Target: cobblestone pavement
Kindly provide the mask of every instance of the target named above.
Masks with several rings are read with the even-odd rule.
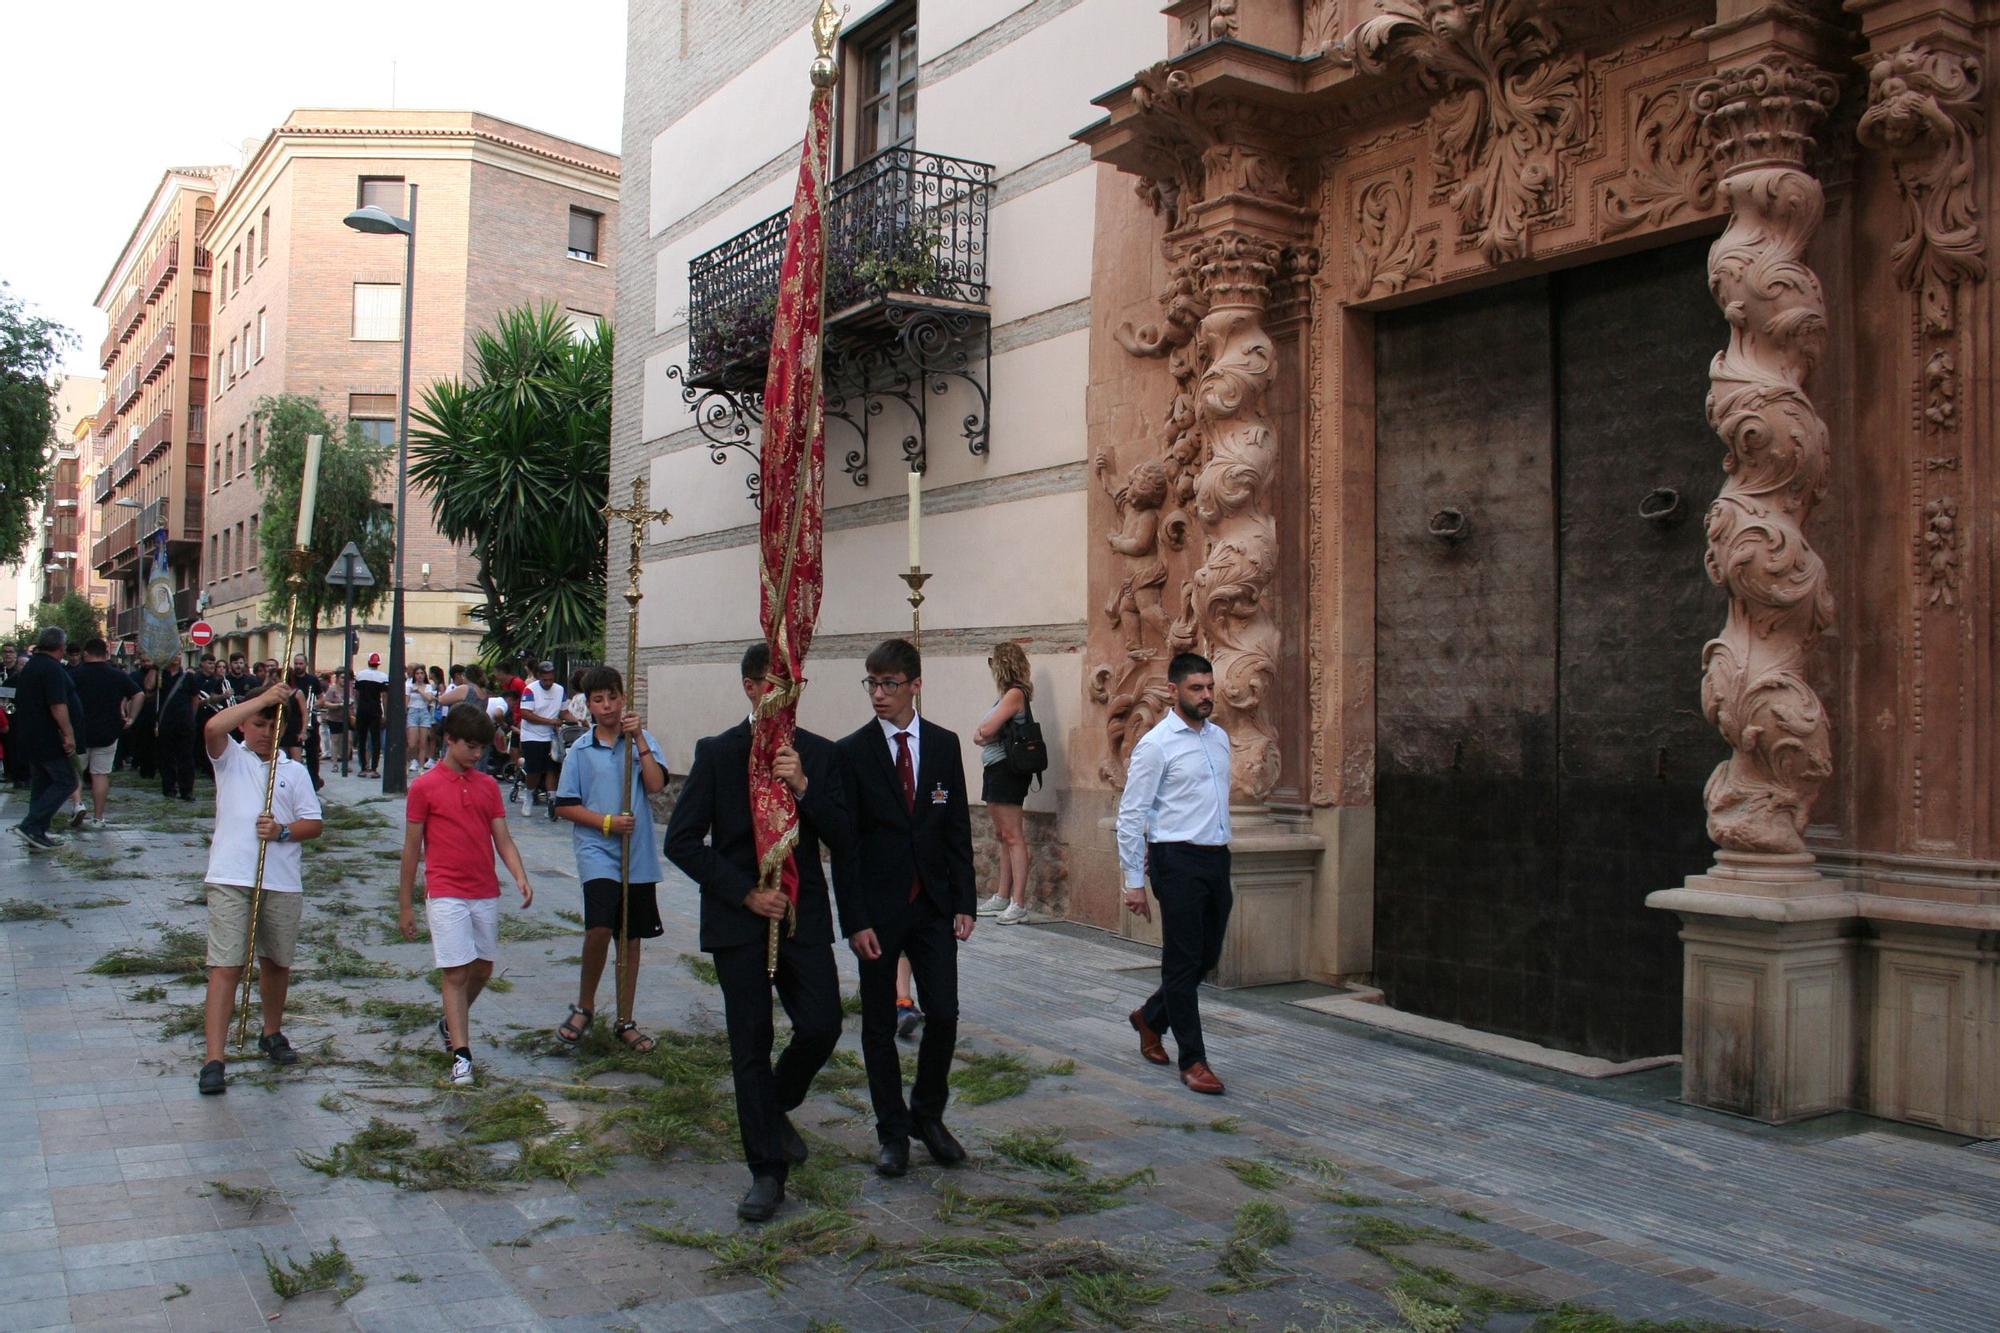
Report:
[[[196,1096],[197,1037],[169,1035],[201,993],[172,974],[98,975],[85,969],[115,948],[159,946],[163,924],[199,927],[208,787],[191,807],[132,793],[122,774],[110,829],[34,859],[9,837],[0,856],[0,1134],[0,1329],[472,1328],[837,1329],[1110,1327],[1562,1330],[1723,1327],[1990,1330],[2000,1323],[2000,1160],[1955,1141],[1848,1116],[1782,1132],[1677,1106],[1671,1071],[1593,1085],[1363,1031],[1285,1003],[1305,987],[1203,995],[1211,1052],[1231,1094],[1202,1099],[1139,1058],[1125,1018],[1155,976],[1147,952],[1075,926],[981,927],[962,956],[962,1049],[1019,1063],[966,1062],[960,1077],[1030,1079],[1027,1091],[951,1111],[974,1165],[945,1173],[924,1160],[903,1181],[881,1181],[859,1163],[873,1137],[856,1095],[855,1023],[824,1086],[795,1117],[816,1147],[776,1227],[737,1240],[732,1208],[748,1176],[716,1146],[717,1103],[676,1071],[713,1060],[720,999],[679,954],[692,948],[694,894],[684,880],[662,886],[668,936],[651,946],[641,984],[641,1020],[686,1035],[644,1074],[580,1067],[533,1034],[561,1018],[579,938],[558,913],[578,907],[566,830],[516,815],[545,937],[503,945],[507,992],[488,994],[474,1011],[483,1089],[469,1096],[436,1086],[443,1059],[397,1002],[434,1003],[428,945],[392,942],[397,809],[354,780],[329,787],[345,826],[316,851],[292,1034],[309,1058],[285,1074],[238,1062],[228,1097]],[[332,1290],[281,1298],[266,1263],[307,1265],[332,1239],[350,1262]],[[547,1179],[547,1155],[581,1164],[595,1139],[623,1147],[646,1135],[666,1156],[621,1152],[603,1174]],[[470,1149],[477,1115],[539,1095],[549,1117]],[[439,1162],[472,1162],[469,1188],[399,1189]],[[0,824],[19,819],[21,796],[1,794]],[[305,1165],[344,1146],[329,1175]]]

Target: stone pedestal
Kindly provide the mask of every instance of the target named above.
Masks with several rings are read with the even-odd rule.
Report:
[[[1234,902],[1221,959],[1208,981],[1222,989],[1300,981],[1308,976],[1314,887],[1325,846],[1323,837],[1276,821],[1260,809],[1232,809],[1231,877]],[[1157,946],[1160,942],[1157,902],[1151,923],[1121,910],[1118,930],[1124,937]]]
[[[1683,923],[1683,1096],[1689,1102],[1778,1124],[1852,1106],[1856,1038],[1857,915],[1854,895],[1816,872],[1810,855],[1767,856],[1722,852],[1714,871],[1648,897],[1649,906],[1678,913]]]

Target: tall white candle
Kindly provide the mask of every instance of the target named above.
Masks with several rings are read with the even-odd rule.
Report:
[[[908,474],[908,554],[910,567],[914,570],[920,568],[921,488],[921,473],[913,467]]]
[[[313,433],[307,437],[303,480],[294,548],[307,550],[312,530],[323,436]]]

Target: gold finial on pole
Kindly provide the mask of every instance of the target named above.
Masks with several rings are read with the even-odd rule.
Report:
[[[811,79],[815,87],[824,89],[833,87],[838,78],[838,65],[833,55],[838,32],[847,12],[845,8],[837,6],[833,0],[821,0],[812,28],[817,55],[811,65]]]

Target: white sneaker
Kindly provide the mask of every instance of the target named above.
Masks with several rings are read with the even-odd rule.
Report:
[[[999,915],[1009,904],[1009,899],[1002,895],[997,893],[978,905],[976,912],[977,916],[986,917]]]
[[[1000,912],[997,919],[999,924],[1019,924],[1027,921],[1029,917],[1029,911],[1021,904],[1010,904],[1004,911]]]
[[[467,1057],[460,1055],[454,1055],[451,1067],[451,1082],[456,1086],[471,1086],[475,1081],[472,1061]]]
[[[106,826],[106,819],[92,815],[84,820],[83,827],[86,831],[97,832],[103,831]]]

